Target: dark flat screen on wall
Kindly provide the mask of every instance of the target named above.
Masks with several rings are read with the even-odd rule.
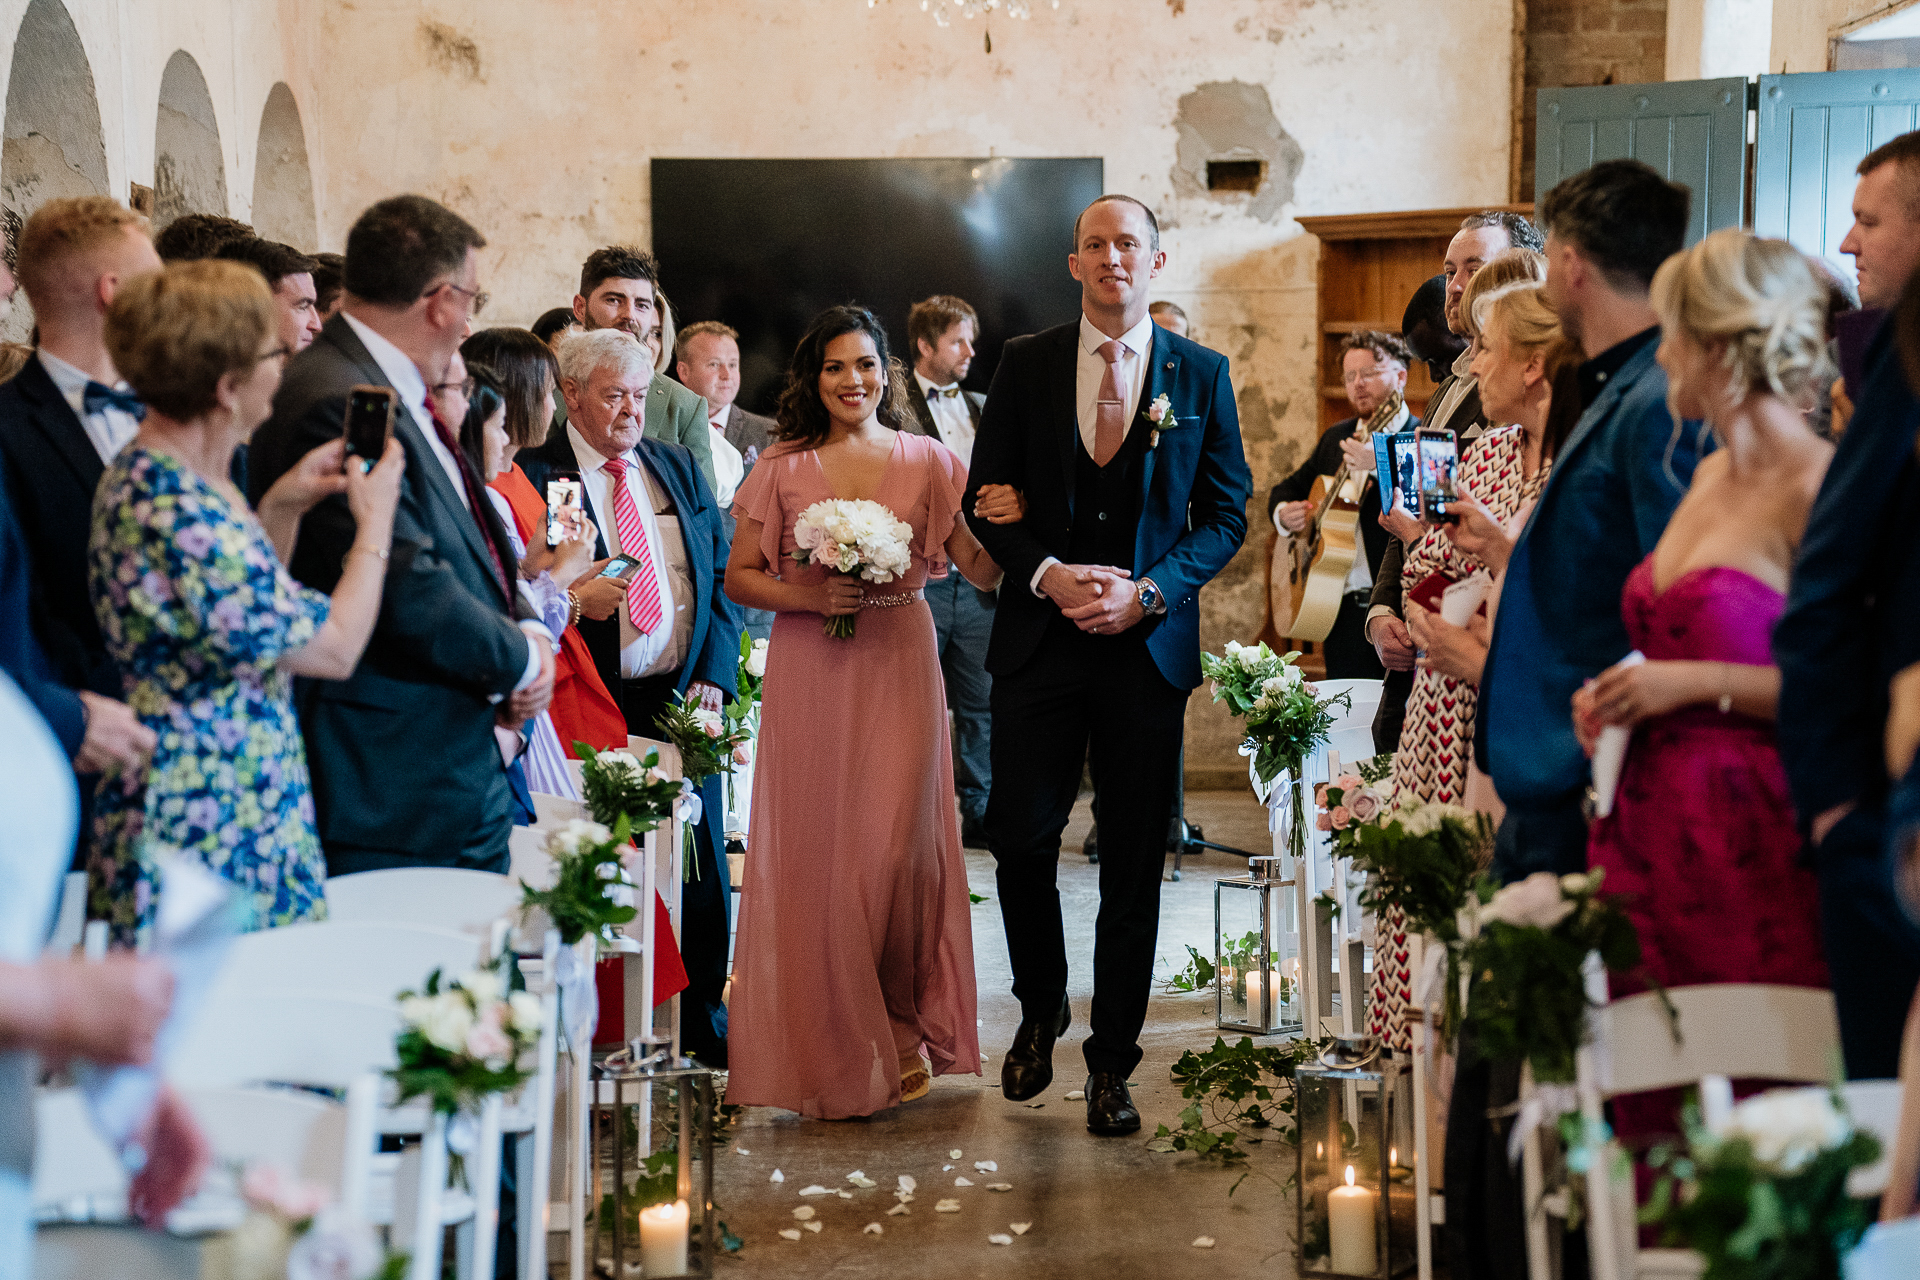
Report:
[[[906,316],[911,303],[936,293],[958,294],[980,313],[982,333],[965,387],[985,392],[1005,340],[1069,321],[1078,314],[1080,293],[1066,266],[1075,215],[1101,192],[1103,163],[1097,159],[688,160],[656,159],[651,162],[653,245],[678,324],[716,318],[741,331],[743,407],[771,415],[792,351],[814,315],[830,305],[859,301],[884,321],[896,353],[911,366],[906,346]]]

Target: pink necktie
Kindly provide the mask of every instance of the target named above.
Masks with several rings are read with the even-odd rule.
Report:
[[[1118,451],[1124,439],[1126,414],[1118,372],[1118,362],[1128,351],[1118,339],[1109,339],[1096,349],[1107,365],[1097,394],[1093,459],[1097,466],[1105,467]]]
[[[627,606],[630,618],[638,632],[650,635],[663,619],[662,601],[645,526],[626,480],[627,461],[622,457],[616,457],[605,464],[603,469],[613,480],[615,521],[621,552],[639,560],[628,589]]]

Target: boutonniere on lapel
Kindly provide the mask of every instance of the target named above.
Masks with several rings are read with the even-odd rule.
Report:
[[[1178,424],[1178,419],[1172,414],[1170,397],[1163,392],[1155,398],[1144,412],[1145,418],[1152,427],[1149,449],[1157,449],[1162,433],[1175,428]]]

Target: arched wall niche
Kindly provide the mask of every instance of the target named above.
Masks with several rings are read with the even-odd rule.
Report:
[[[153,221],[156,231],[183,214],[194,212],[226,215],[229,211],[224,162],[216,117],[204,76],[194,58],[184,50],[174,52],[163,73],[158,102],[155,138],[155,207]]]
[[[14,45],[6,99],[3,137],[0,141],[0,223],[5,229],[5,262],[14,266],[18,232],[26,217],[49,199],[109,193],[106,152],[93,76],[79,33],[61,0],[33,0],[23,17]],[[0,327],[0,337],[16,341],[24,338],[33,323],[24,297]]]
[[[281,81],[270,90],[262,115],[256,154],[251,221],[260,235],[310,252],[318,248],[317,221],[312,180],[301,115],[292,91]]]

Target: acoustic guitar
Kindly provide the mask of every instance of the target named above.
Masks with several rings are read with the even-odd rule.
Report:
[[[1352,500],[1342,497],[1351,470],[1344,462],[1334,475],[1317,477],[1307,500],[1313,505],[1303,530],[1286,535],[1284,546],[1277,547],[1270,564],[1269,599],[1275,629],[1282,637],[1315,642],[1324,642],[1333,627],[1356,556],[1365,554],[1359,524],[1359,503],[1373,477],[1371,469],[1358,478]],[[1389,426],[1401,412],[1403,394],[1395,390],[1354,434],[1353,440],[1370,445],[1372,434]]]

